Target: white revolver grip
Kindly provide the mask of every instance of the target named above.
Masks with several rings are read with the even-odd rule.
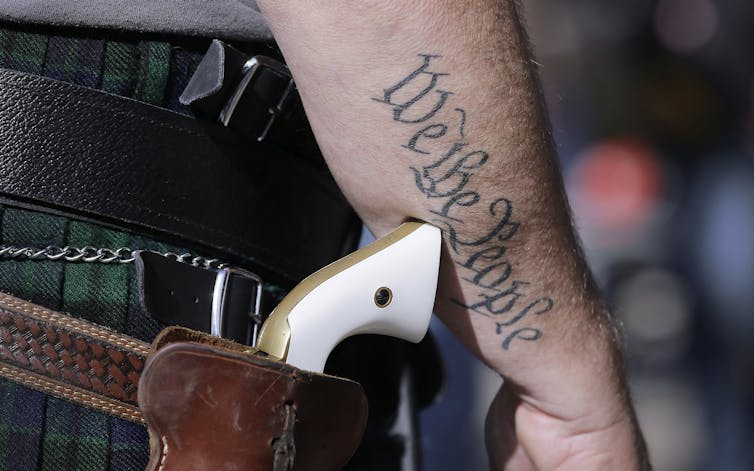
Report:
[[[288,315],[290,338],[286,362],[305,370],[322,371],[330,353],[336,345],[349,336],[360,334],[378,334],[391,336],[417,343],[426,335],[433,308],[439,269],[441,235],[439,229],[428,224],[411,223],[418,227],[411,233],[339,272],[314,288],[292,308]]]

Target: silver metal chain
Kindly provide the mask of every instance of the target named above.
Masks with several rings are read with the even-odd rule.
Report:
[[[0,259],[46,260],[57,261],[111,264],[125,264],[134,262],[137,251],[126,247],[115,249],[91,247],[93,246],[77,247],[66,246],[60,247],[51,245],[44,248],[26,247],[18,247],[10,245],[0,245]],[[181,262],[204,268],[221,268],[226,265],[216,259],[208,258],[186,253],[180,254],[172,252],[157,252],[163,256]]]

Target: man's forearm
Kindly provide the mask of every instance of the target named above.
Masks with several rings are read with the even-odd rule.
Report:
[[[628,408],[620,372],[617,339],[593,289],[573,235],[537,81],[515,7],[512,1],[320,2],[274,1],[259,1],[297,81],[306,110],[329,165],[341,188],[370,228],[379,236],[409,217],[429,221],[443,229],[445,243],[436,311],[474,353],[513,383],[520,398],[560,420],[575,420],[574,428],[602,427],[601,423],[590,424],[592,407],[611,409],[618,421]]]
[[[278,1],[262,4],[298,82],[307,111],[331,170],[350,200],[373,231],[380,235],[409,217],[430,221],[444,229],[446,251],[436,311],[495,369],[506,372],[543,363],[545,352],[552,351],[554,360],[589,347],[590,337],[604,334],[599,307],[588,283],[584,267],[580,265],[534,73],[514,11],[490,14],[479,6],[514,8],[510,2],[474,2],[474,8],[463,9],[462,2],[322,2],[296,2],[294,7]],[[525,387],[527,372],[517,379]],[[274,22],[277,13],[285,21]]]

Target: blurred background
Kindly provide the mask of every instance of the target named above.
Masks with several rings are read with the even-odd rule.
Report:
[[[640,420],[656,471],[754,470],[754,77],[754,3],[750,0],[523,0],[528,27],[540,72],[575,221],[596,278],[626,330],[630,382]],[[483,417],[500,381],[469,357],[439,323],[432,326],[447,365],[448,383],[444,396],[421,416],[424,470],[486,469],[483,434]]]

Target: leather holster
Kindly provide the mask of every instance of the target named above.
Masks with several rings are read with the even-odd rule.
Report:
[[[301,370],[284,363],[267,359],[245,346],[183,328],[168,328],[157,337],[140,380],[138,400],[149,429],[151,452],[147,470],[171,471],[204,470],[335,470],[344,466],[356,450],[363,434],[367,416],[367,402],[361,386],[353,381]]]

